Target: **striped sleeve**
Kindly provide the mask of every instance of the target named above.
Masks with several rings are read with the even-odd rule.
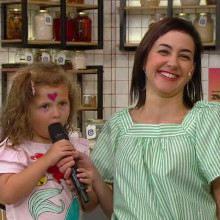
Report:
[[[97,168],[104,181],[108,183],[113,183],[114,163],[114,154],[116,142],[116,135],[115,128],[120,127],[116,125],[117,121],[117,117],[115,114],[115,118],[113,115],[113,118],[106,122],[98,139],[93,151],[91,155],[92,160],[94,161],[95,165]]]
[[[198,118],[197,124],[196,143],[196,147],[198,162],[204,176],[210,184],[213,180],[220,176],[220,103],[215,102],[217,103],[210,103],[206,106],[205,106],[204,110],[200,111]]]

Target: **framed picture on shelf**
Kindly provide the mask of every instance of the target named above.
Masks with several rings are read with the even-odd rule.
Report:
[[[209,68],[208,77],[208,97],[209,101],[215,101],[220,102],[220,68]]]

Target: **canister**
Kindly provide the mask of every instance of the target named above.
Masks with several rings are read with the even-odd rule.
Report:
[[[211,18],[211,14],[207,13],[200,13],[199,15],[198,13],[193,23],[194,26],[199,33],[201,38],[202,43],[211,42],[213,41],[213,19]]]
[[[35,40],[53,40],[53,23],[52,18],[48,12],[46,11],[48,10],[40,10],[38,14],[34,16],[34,34]]]
[[[177,16],[177,17],[190,22],[191,24],[192,22],[192,20],[190,18],[188,13],[179,13]]]
[[[160,2],[160,0],[140,0],[141,7],[142,6],[151,7],[155,7],[159,6]]]
[[[102,119],[89,119],[91,120],[87,120],[86,125],[86,137],[89,141],[89,145],[91,150],[94,148],[96,141],[98,138],[101,132],[103,127],[106,122],[106,120]]]
[[[72,65],[73,69],[79,70],[82,69],[86,69],[87,65],[87,56],[85,52],[86,51],[75,51],[72,56]]]

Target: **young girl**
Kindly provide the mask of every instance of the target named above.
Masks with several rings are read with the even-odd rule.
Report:
[[[69,156],[73,154],[74,148],[87,154],[89,153],[87,140],[74,138],[70,138],[70,141],[66,140],[59,140],[52,145],[48,130],[49,125],[58,122],[62,124],[68,132],[70,130],[75,109],[75,94],[67,75],[62,68],[52,63],[36,63],[23,68],[15,75],[13,83],[6,102],[3,107],[1,122],[0,167],[0,198],[6,205],[7,220],[35,219],[36,220],[45,219],[61,220],[65,219],[78,220],[82,214],[81,207],[86,211],[92,208],[90,202],[85,204],[79,200],[75,192],[70,192],[63,179],[63,174],[59,172],[56,164],[61,158]],[[97,200],[92,193],[89,193],[90,201]]]

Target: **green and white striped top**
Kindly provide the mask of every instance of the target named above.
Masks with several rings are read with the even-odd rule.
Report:
[[[106,183],[113,183],[114,187],[114,213],[111,219],[128,220],[208,220],[216,219],[216,204],[210,192],[210,183],[215,179],[220,176],[220,103],[214,102],[199,101],[188,113],[181,124],[149,124],[133,123],[129,113],[132,108],[127,108],[115,114],[105,125],[92,154],[92,158],[100,174]]]

